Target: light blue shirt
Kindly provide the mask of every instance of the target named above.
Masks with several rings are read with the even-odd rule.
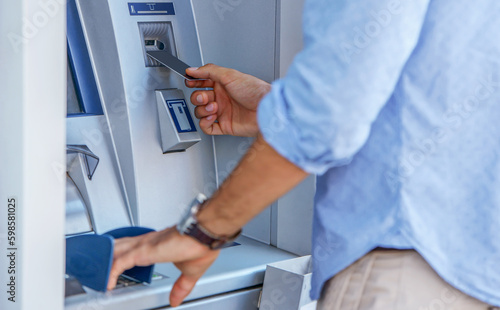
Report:
[[[303,169],[317,175],[313,239],[313,279],[311,295],[317,299],[325,281],[376,247],[415,248],[445,280],[458,289],[487,303],[500,306],[500,0],[423,0],[419,1],[307,0],[304,12],[305,49],[296,57],[286,77],[275,82],[269,95],[264,98],[258,110],[259,125],[265,138],[278,152]]]

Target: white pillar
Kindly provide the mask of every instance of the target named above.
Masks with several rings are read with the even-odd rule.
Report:
[[[0,309],[39,309],[62,310],[64,306],[64,271],[65,145],[66,69],[66,0],[16,0],[2,2],[0,9]],[[15,244],[8,244],[8,198],[15,198]],[[8,300],[10,276],[15,276],[15,303]],[[12,251],[15,255],[15,273],[8,274],[10,259],[7,255]],[[13,247],[17,250],[6,250]]]

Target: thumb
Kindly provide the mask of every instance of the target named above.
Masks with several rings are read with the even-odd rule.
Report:
[[[189,294],[192,290],[196,283],[199,278],[192,277],[181,274],[181,275],[174,284],[170,294],[170,304],[173,308],[179,306],[182,302]]]
[[[219,66],[212,64],[208,64],[198,68],[190,68],[186,69],[186,73],[191,76],[196,78],[203,79],[207,79],[223,84],[221,85],[226,85],[232,81],[236,78],[236,74],[238,71],[231,69]]]

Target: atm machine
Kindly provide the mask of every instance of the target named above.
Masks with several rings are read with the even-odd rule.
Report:
[[[69,0],[68,5],[68,94],[66,188],[66,237],[88,234],[100,234],[116,228],[131,226],[141,226],[159,230],[177,223],[189,204],[198,193],[209,195],[215,191],[223,177],[219,166],[236,160],[227,157],[225,150],[235,146],[231,140],[218,140],[202,133],[193,114],[193,107],[189,101],[192,90],[184,86],[184,78],[147,55],[150,51],[166,53],[192,66],[204,65],[196,16],[192,0],[158,0],[154,2],[131,2],[123,0]],[[266,264],[295,257],[296,255],[277,247],[275,242],[256,237],[261,230],[269,232],[269,227],[259,228],[262,221],[271,226],[272,220],[270,215],[253,223],[250,232],[236,240],[233,245],[222,250],[218,259],[201,279],[180,309],[257,309]],[[141,283],[132,278],[122,277],[116,289],[105,293],[80,286],[70,277],[66,277],[65,309],[169,309],[169,293],[180,272],[170,263],[156,264],[152,284]]]

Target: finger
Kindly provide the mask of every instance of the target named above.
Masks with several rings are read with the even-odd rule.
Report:
[[[218,107],[217,103],[213,102],[203,106],[199,106],[195,108],[195,117],[199,119],[212,115],[217,113]]]
[[[197,90],[199,91],[194,91],[191,95],[190,99],[193,105],[204,105],[210,102],[215,101],[215,92],[212,90]]]
[[[108,290],[112,290],[116,285],[118,278],[124,271],[129,269],[135,266],[134,261],[134,259],[132,255],[123,255],[123,256],[115,258],[115,259],[112,266],[109,276],[107,288]]]
[[[182,273],[173,286],[170,295],[170,306],[175,307],[181,304],[183,300],[187,297],[192,290],[196,283],[199,277],[186,276]]]
[[[211,80],[185,80],[185,85],[190,88],[213,88],[215,83]]]
[[[186,69],[186,73],[191,76],[197,78],[207,79],[221,84],[226,85],[236,78],[235,74],[240,73],[235,70],[223,67],[212,64],[208,64],[198,68],[190,68]]]
[[[125,238],[115,239],[114,242],[114,254],[113,254],[115,258],[120,256],[124,253],[128,251],[136,245],[138,241],[138,237],[133,238],[131,237],[123,237]]]
[[[217,118],[216,119],[216,115],[211,115],[200,119],[199,124],[200,128],[205,134],[212,135],[222,135],[223,133],[221,129],[220,124],[215,122]]]

